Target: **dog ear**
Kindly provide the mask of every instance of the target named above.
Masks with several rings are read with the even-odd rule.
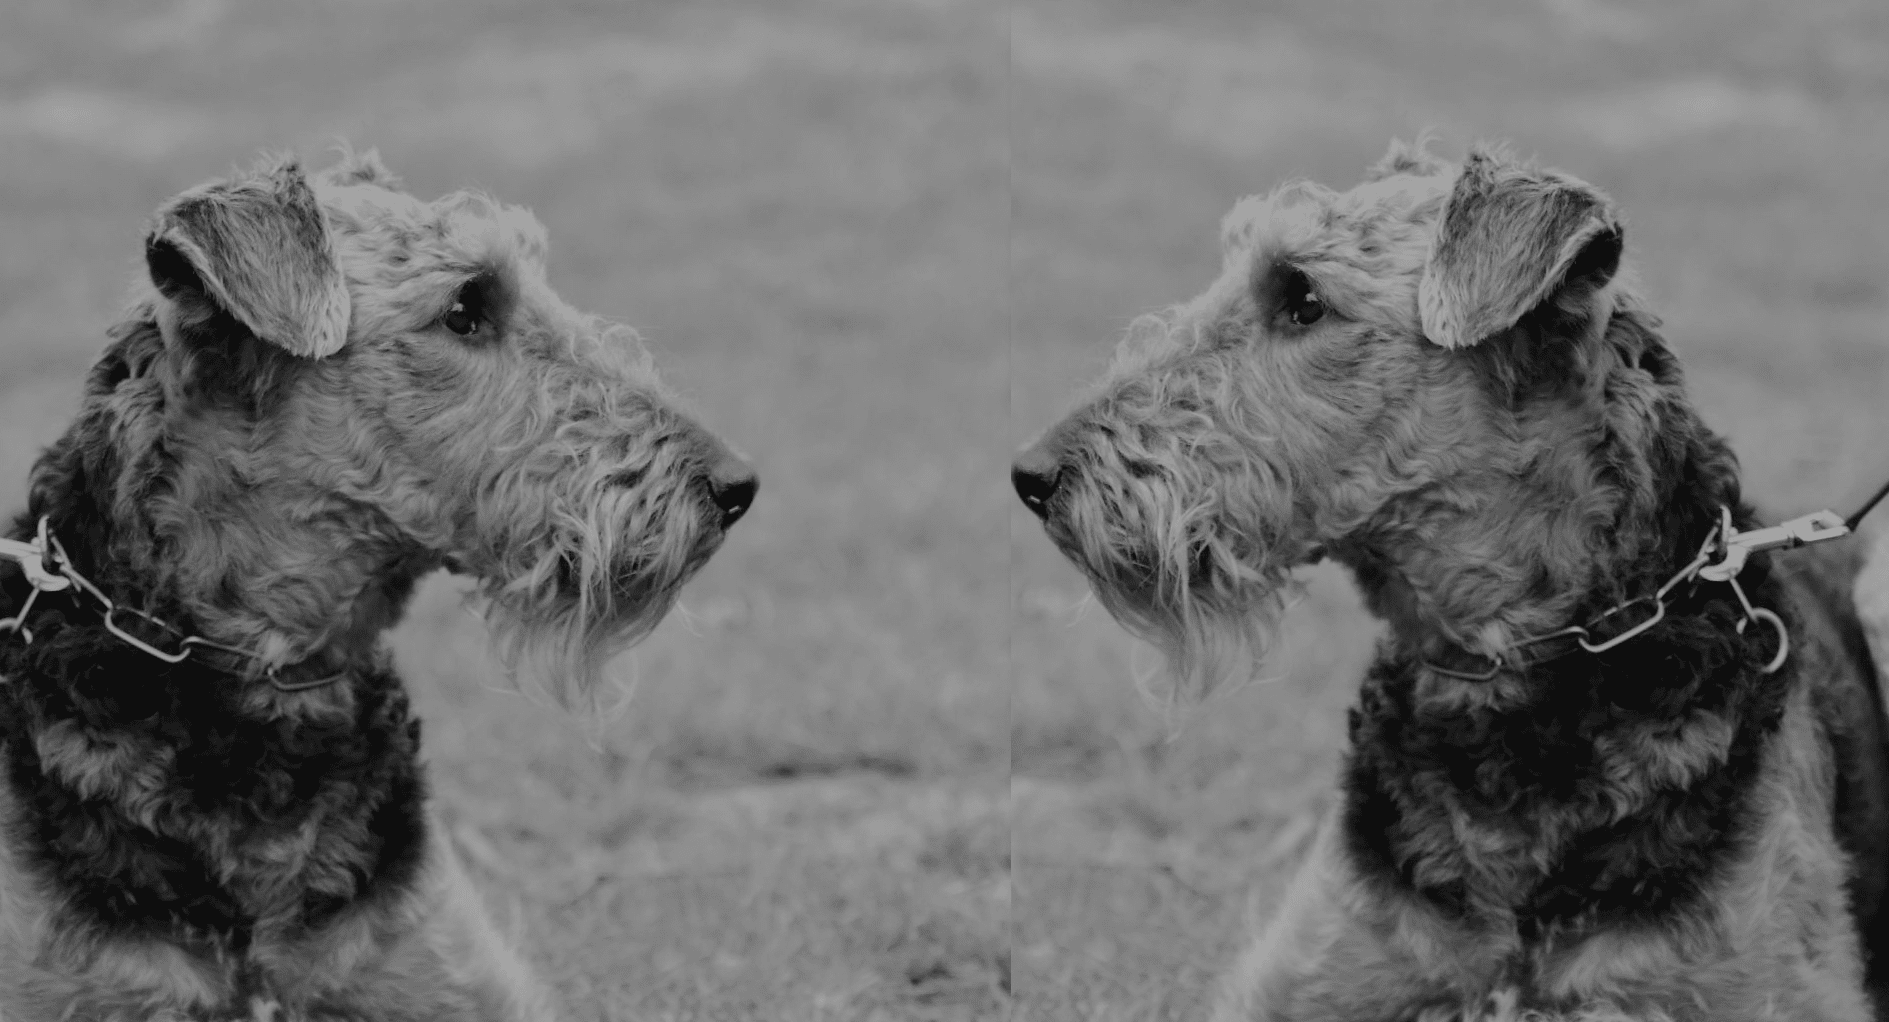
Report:
[[[1624,233],[1610,199],[1576,178],[1519,164],[1498,153],[1473,151],[1445,200],[1418,288],[1419,311],[1425,335],[1447,349],[1474,345],[1509,329],[1547,301],[1585,322],[1604,317],[1613,301],[1607,287],[1618,269]]]
[[[301,169],[292,159],[227,181],[215,182],[178,195],[159,210],[145,242],[146,264],[153,283],[164,297],[183,306],[207,306],[227,313],[260,338],[299,356],[320,358],[337,352],[345,342],[352,306],[324,212]]]

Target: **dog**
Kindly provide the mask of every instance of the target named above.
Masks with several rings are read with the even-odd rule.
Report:
[[[545,283],[546,232],[529,212],[471,191],[420,201],[369,151],[314,175],[279,157],[180,194],[157,211],[143,245],[149,279],[89,374],[76,418],[33,466],[27,503],[0,545],[0,1008],[3,1020],[551,1020],[553,1001],[496,931],[428,810],[418,725],[379,636],[397,622],[418,578],[442,566],[477,577],[506,656],[568,702],[593,693],[603,661],[653,627],[755,498],[758,477],[727,445],[678,410],[632,331],[569,307]]]
[[[1860,556],[1840,542],[1788,553],[1744,546],[1758,527],[1730,448],[1696,413],[1659,322],[1621,271],[1625,230],[1612,200],[1584,181],[1479,145],[1459,165],[1434,157],[1422,141],[1392,150],[1348,192],[1300,180],[1237,203],[1222,225],[1223,270],[1198,298],[1135,323],[1096,393],[1017,455],[1012,484],[1117,620],[1166,651],[1178,698],[1197,698],[1260,657],[1298,566],[1329,557],[1351,570],[1370,610],[1389,625],[1351,714],[1339,798],[1273,920],[1231,971],[1215,1017],[1223,1021],[1873,1019],[1885,972],[1884,887],[1889,875],[1889,752],[1877,674],[1849,592]],[[1822,518],[1796,524],[1821,540],[1842,534]]]

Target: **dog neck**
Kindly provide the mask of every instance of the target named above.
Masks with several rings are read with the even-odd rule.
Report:
[[[1490,388],[1507,439],[1464,459],[1460,474],[1446,482],[1422,479],[1416,492],[1390,500],[1329,553],[1353,570],[1369,609],[1387,622],[1395,649],[1478,661],[1524,661],[1547,650],[1524,650],[1531,639],[1590,623],[1610,610],[1651,595],[1696,557],[1728,508],[1741,529],[1754,522],[1742,499],[1735,458],[1724,441],[1705,426],[1687,398],[1679,365],[1655,333],[1656,320],[1631,309],[1614,316],[1597,350],[1519,396],[1507,388]],[[1629,612],[1597,623],[1595,640],[1603,640],[1647,617]],[[1564,653],[1572,640],[1551,647]]]
[[[135,316],[114,331],[114,342],[93,368],[79,417],[35,466],[28,510],[31,521],[43,515],[79,570],[115,603],[156,615],[174,628],[167,649],[188,634],[241,650],[248,656],[215,658],[233,672],[252,675],[302,664],[331,669],[370,668],[380,661],[379,636],[397,622],[417,580],[439,563],[389,527],[377,528],[314,484],[266,464],[246,435],[262,428],[248,404],[255,395],[207,391],[202,380],[219,376],[201,353],[184,355],[168,346],[152,318]],[[245,370],[245,379],[266,391],[259,379],[288,370]],[[262,349],[248,357],[281,361],[289,357]]]

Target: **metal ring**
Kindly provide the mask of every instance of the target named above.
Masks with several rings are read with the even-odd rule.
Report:
[[[1790,647],[1787,628],[1779,616],[1766,608],[1754,608],[1751,612],[1751,618],[1764,621],[1770,624],[1778,634],[1779,648],[1775,656],[1765,667],[1761,668],[1761,673],[1767,674],[1774,673],[1781,668],[1788,656]]]

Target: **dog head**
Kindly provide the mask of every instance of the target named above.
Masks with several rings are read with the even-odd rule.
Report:
[[[144,244],[152,291],[94,374],[89,400],[127,450],[117,460],[116,501],[142,524],[131,546],[212,636],[288,662],[328,643],[366,641],[393,621],[416,574],[441,563],[479,578],[505,646],[561,695],[588,689],[606,656],[651,630],[755,497],[756,476],[723,442],[677,409],[632,330],[570,307],[546,283],[546,231],[529,212],[468,191],[427,202],[406,192],[370,152],[310,177],[294,161],[277,161],[183,192],[158,210]]]
[[[1388,155],[1348,192],[1299,181],[1239,202],[1223,221],[1221,272],[1199,297],[1134,324],[1097,391],[1020,455],[1012,471],[1019,493],[1119,620],[1166,650],[1182,688],[1198,690],[1256,658],[1298,566],[1328,554],[1354,568],[1372,607],[1395,627],[1443,634],[1489,650],[1556,619],[1616,563],[1640,531],[1622,528],[1624,516],[1651,513],[1662,470],[1684,454],[1661,444],[1662,426],[1685,408],[1677,365],[1619,275],[1624,233],[1612,202],[1586,182],[1483,148],[1454,165],[1396,143]]]

